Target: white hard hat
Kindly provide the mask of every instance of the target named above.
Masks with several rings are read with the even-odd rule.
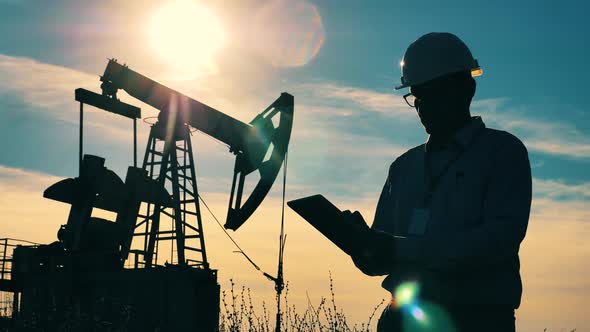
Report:
[[[482,75],[483,71],[469,49],[461,39],[450,33],[436,33],[432,32],[422,36],[410,45],[406,51],[403,59],[400,64],[402,72],[401,85],[395,87],[396,90],[415,85],[421,84],[444,75],[456,72],[470,70],[473,77]]]

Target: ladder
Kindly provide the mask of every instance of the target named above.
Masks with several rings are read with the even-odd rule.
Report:
[[[141,238],[143,250],[134,250],[135,253],[140,252],[144,259],[140,264],[147,268],[158,265],[158,255],[163,243],[169,243],[170,264],[186,265],[208,269],[209,265],[207,260],[197,186],[196,175],[189,127],[185,124],[178,125],[173,135],[167,135],[167,129],[160,122],[151,126],[148,142],[143,161],[143,169],[147,171],[149,177],[155,179],[171,193],[172,203],[172,208],[168,208],[154,204],[144,203],[145,209],[140,210],[134,233],[134,238]]]

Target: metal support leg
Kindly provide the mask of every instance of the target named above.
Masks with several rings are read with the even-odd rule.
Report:
[[[82,163],[83,153],[83,104],[84,103],[80,102],[80,106],[79,127],[79,176],[81,176]]]
[[[19,311],[19,297],[20,293],[16,291],[15,291],[13,296],[12,311],[12,318],[14,322],[18,317]]]
[[[134,158],[134,167],[137,167],[137,122],[135,117],[133,120],[133,140]]]

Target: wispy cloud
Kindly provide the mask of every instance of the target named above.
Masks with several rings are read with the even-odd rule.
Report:
[[[517,312],[519,326],[528,326],[531,331],[537,330],[541,331],[545,328],[558,331],[568,327],[568,331],[572,328],[583,328],[579,323],[586,321],[590,281],[587,277],[590,273],[590,266],[584,263],[590,261],[590,245],[587,240],[590,235],[588,224],[590,216],[590,206],[587,201],[585,203],[535,199],[526,237],[521,246],[520,254],[521,262],[521,274],[523,281],[523,297],[521,306]],[[557,316],[546,315],[554,310]]]
[[[474,101],[472,108],[473,114],[481,114],[486,122],[490,123],[492,127],[512,132],[521,138],[530,150],[545,154],[571,158],[582,159],[590,158],[590,134],[581,131],[573,124],[561,119],[543,119],[529,115],[521,109],[507,105],[507,98],[493,98]],[[388,92],[381,92],[364,88],[337,85],[332,83],[301,84],[301,92],[316,104],[329,106],[348,110],[343,115],[353,115],[366,114],[371,112],[395,118],[403,123],[396,126],[394,121],[390,126],[402,128],[409,123],[415,123],[417,119],[415,112],[406,105],[401,96]]]
[[[584,159],[590,158],[590,135],[581,131],[572,123],[559,119],[542,119],[528,115],[520,108],[508,106],[505,98],[476,101],[473,108],[476,112],[480,112],[501,129],[513,132],[522,139],[529,150],[541,153],[558,156],[571,158]]]
[[[0,237],[10,237],[26,239],[36,242],[49,242],[54,240],[56,232],[61,224],[67,220],[67,210],[61,208],[63,204],[42,198],[44,189],[59,180],[59,178],[38,172],[33,172],[21,169],[0,166],[0,207]]]
[[[40,62],[30,58],[9,56],[0,54],[0,76],[4,79],[0,80],[0,91],[5,96],[18,99],[26,103],[27,109],[17,110],[5,106],[0,108],[0,112],[18,112],[27,111],[46,115],[63,122],[74,124],[78,124],[78,105],[74,98],[74,89],[82,87],[99,92],[99,76],[89,74],[70,68]],[[113,120],[115,115],[100,111],[93,107],[85,107],[85,125],[98,128],[105,134],[104,139],[118,139],[129,136],[129,122]],[[0,103],[6,102],[10,107],[10,101],[0,99]],[[129,101],[128,97],[123,96],[122,100]]]
[[[533,179],[533,186],[535,194],[544,197],[548,197],[554,199],[562,199],[566,198],[570,200],[583,200],[590,199],[590,183],[588,182],[568,184],[562,181],[554,180]]]
[[[58,181],[59,177],[52,176],[44,173],[26,170],[18,168],[8,167],[0,165],[0,180],[4,192],[11,192],[18,187],[22,190],[35,190],[51,184]]]
[[[340,167],[341,172],[329,172],[347,178],[357,174],[368,174],[378,164],[388,165],[393,159],[413,145],[405,140],[400,143],[380,136],[387,132],[403,132],[411,122],[419,130],[414,111],[410,110],[401,97],[392,93],[330,83],[312,83],[298,85],[294,88],[297,98],[295,127],[293,132],[292,153],[304,159],[312,158],[326,164],[302,165],[299,174],[325,176],[321,169],[331,169],[330,163],[337,162],[341,165],[347,165],[350,172],[346,172],[347,167]],[[0,90],[20,97],[31,105],[47,112],[59,120],[74,122],[78,119],[71,113],[77,112],[73,98],[73,89],[82,86],[93,88],[98,85],[98,76],[65,67],[48,64],[27,58],[0,55],[0,73],[4,78],[0,83]],[[523,138],[530,150],[548,154],[578,158],[590,158],[590,140],[571,124],[563,121],[544,121],[527,116],[516,110],[507,110],[505,98],[477,100],[473,106],[475,112],[481,111],[490,122],[503,129],[513,131]],[[536,180],[535,189],[553,198],[576,195],[588,198],[588,184],[571,185],[551,180]],[[110,118],[87,123],[108,128],[117,127]],[[243,101],[249,105],[261,104],[258,97]],[[369,188],[381,181],[382,175],[376,176]],[[237,108],[235,102],[227,101],[229,108]],[[128,128],[122,129],[122,135],[128,136]],[[205,93],[214,97],[210,90]],[[309,167],[317,168],[313,172]],[[360,166],[365,161],[365,168]]]
[[[385,175],[375,172],[376,168],[385,170],[391,161],[408,149],[423,142],[424,134],[414,111],[408,107],[399,95],[363,88],[339,85],[330,82],[302,84],[292,87],[296,97],[296,112],[291,149],[293,171],[295,175],[293,185],[310,189],[322,189],[334,192],[348,192],[351,196],[374,191],[382,182]],[[98,76],[59,66],[43,63],[32,59],[0,55],[0,73],[5,79],[0,82],[0,90],[21,98],[39,111],[43,111],[59,120],[77,123],[77,108],[73,98],[73,90],[79,86],[92,88],[98,86]],[[590,158],[590,143],[587,137],[571,124],[564,121],[548,121],[532,118],[517,110],[507,110],[505,98],[478,100],[473,105],[474,112],[481,112],[486,120],[502,129],[512,131],[524,140],[530,150],[547,154],[577,158]],[[90,117],[88,124],[117,132],[127,141],[129,134],[128,124],[112,120],[112,115],[93,111],[95,118]],[[260,95],[238,98],[239,102],[224,99],[205,89],[202,94],[225,105],[222,109],[240,109],[241,102],[251,108],[263,108],[265,104]],[[556,194],[557,190],[567,188],[571,191],[574,187],[556,182],[536,182],[537,188],[551,190],[553,198],[565,196]],[[347,186],[339,184],[343,179],[358,179],[360,187],[343,191]],[[220,149],[216,144],[209,147],[206,142],[199,145],[199,149],[206,148],[208,152]],[[222,156],[208,155],[208,164],[215,160],[222,160]],[[580,185],[578,194],[587,191],[587,185]],[[140,142],[146,141],[146,131],[140,133]],[[316,188],[314,184],[319,179],[327,180]],[[215,183],[216,172],[211,172],[211,182]],[[175,82],[189,87],[189,82]],[[136,103],[129,97],[128,102]]]
[[[416,113],[408,107],[402,97],[392,93],[385,93],[363,88],[338,85],[334,83],[310,83],[300,85],[297,89],[309,95],[315,101],[319,103],[333,103],[344,102],[351,106],[364,112],[376,112],[385,114],[392,117],[398,117],[406,119],[413,119]]]
[[[32,105],[42,108],[48,111],[53,112],[55,116],[65,120],[70,119],[64,115],[68,113],[67,109],[75,109],[74,96],[74,89],[83,86],[98,86],[98,76],[87,74],[80,71],[64,67],[40,62],[30,58],[9,56],[0,54],[0,73],[3,78],[0,82],[0,90],[20,96]]]

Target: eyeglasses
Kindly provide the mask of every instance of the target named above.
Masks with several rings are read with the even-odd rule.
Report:
[[[412,93],[408,93],[404,95],[403,96],[403,97],[406,102],[409,106],[413,108],[416,107],[417,103],[419,106],[420,100],[421,99],[416,98]]]

